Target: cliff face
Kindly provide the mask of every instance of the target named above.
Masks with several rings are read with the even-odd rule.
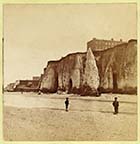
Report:
[[[41,84],[41,90],[49,92],[51,88],[51,91],[62,91],[71,92],[73,88],[77,88],[77,89],[81,86],[83,74],[83,64],[85,57],[85,53],[76,53],[74,54],[70,54],[67,56],[58,61],[54,62],[49,62],[47,67],[44,73],[44,75]]]
[[[71,92],[73,88],[78,89],[81,85],[82,84],[83,70],[84,69],[83,66],[85,65],[83,65],[85,57],[85,53],[77,53],[75,54],[71,54],[60,60],[60,62],[59,62],[57,71],[58,73],[58,89],[60,90],[64,90],[70,92]]]
[[[57,62],[51,61],[49,62],[48,63],[47,68],[46,68],[42,77],[42,80],[40,85],[40,89],[44,92],[56,92],[57,90],[57,82],[58,84],[57,79]]]
[[[100,77],[100,86],[103,92],[104,91],[111,91],[123,93],[131,93],[136,92],[137,82],[137,42],[134,40],[130,40],[127,44],[123,44],[116,46],[115,47],[102,52],[94,53],[94,54],[96,58],[98,68]]]
[[[40,89],[45,92],[51,92],[64,91],[70,93],[78,93],[84,95],[95,95],[98,90],[100,90],[103,92],[111,92],[128,93],[132,93],[136,92],[137,84],[137,47],[136,40],[131,40],[127,43],[121,44],[107,50],[102,51],[98,52],[93,52],[89,47],[86,53],[78,53],[70,54],[63,58],[58,61],[51,61],[49,62],[42,78]]]
[[[87,51],[86,58],[85,67],[84,80],[84,84],[86,84],[90,87],[91,87],[92,90],[96,91],[99,86],[99,74],[98,69],[96,63],[95,57],[91,49],[89,48]]]
[[[96,93],[96,90],[99,85],[99,81],[98,70],[97,68],[95,59],[93,54],[91,50],[89,49],[87,53],[80,53],[70,54],[67,56],[56,62],[49,62],[43,77],[41,85],[41,90],[45,92],[52,92],[61,91],[65,91],[69,93],[83,93],[83,95],[87,94],[89,91],[89,94],[93,94]],[[88,88],[88,92],[87,90]]]

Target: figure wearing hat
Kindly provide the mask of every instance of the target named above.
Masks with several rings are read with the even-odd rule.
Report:
[[[114,114],[117,114],[118,112],[119,102],[117,101],[117,97],[115,97],[115,99],[112,104],[113,104],[114,110]]]
[[[66,111],[68,111],[69,102],[69,98],[66,98],[65,103]]]

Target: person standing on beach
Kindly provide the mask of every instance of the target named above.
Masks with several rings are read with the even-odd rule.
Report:
[[[117,101],[117,97],[115,97],[115,99],[112,104],[114,108],[114,114],[117,114],[118,112],[119,102]]]
[[[66,111],[68,111],[69,102],[69,98],[66,98],[65,103]]]

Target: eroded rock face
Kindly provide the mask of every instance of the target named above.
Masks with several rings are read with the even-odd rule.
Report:
[[[98,52],[94,52],[89,48],[86,53],[78,53],[70,54],[63,58],[58,61],[49,62],[42,78],[40,89],[45,92],[53,92],[64,91],[68,93],[78,93],[84,95],[95,95],[98,89],[99,89],[103,92],[111,92],[128,93],[132,93],[136,92],[137,84],[137,44],[136,40],[131,40],[127,43],[121,44],[107,50],[102,51]]]
[[[59,90],[72,91],[73,88],[77,88],[77,90],[80,86],[81,84],[81,80],[80,78],[82,73],[83,67],[82,69],[83,65],[82,59],[85,55],[85,53],[77,53],[75,54],[71,54],[60,60],[60,61],[57,68],[58,74],[58,86]]]
[[[49,62],[45,71],[44,70],[44,74],[42,78],[40,89],[44,92],[56,92],[57,90],[58,85],[57,78],[57,62],[52,62],[54,61],[50,62]]]
[[[91,87],[92,90],[96,92],[96,91],[99,86],[99,74],[98,69],[97,67],[95,58],[93,53],[90,48],[87,50],[86,58],[85,67],[84,79],[83,84],[87,84],[90,88]]]
[[[44,74],[44,76],[43,76],[40,89],[42,90],[43,88],[45,91],[49,91],[51,88],[51,92],[54,88],[55,90],[56,91],[61,91],[72,92],[74,88],[75,89],[79,89],[81,85],[82,81],[83,69],[83,62],[86,54],[84,53],[76,53],[74,54],[70,54],[67,56],[56,62],[49,62]]]
[[[56,62],[49,62],[44,74],[44,76],[43,76],[40,89],[45,92],[54,92],[59,91],[57,92],[64,91],[68,93],[79,93],[79,94],[83,93],[83,95],[87,94],[92,94],[94,95],[99,84],[99,80],[98,71],[96,64],[96,62],[93,54],[91,50],[90,50],[86,53],[80,53],[70,54],[67,56]]]
[[[99,72],[100,80],[100,86],[102,90],[103,91],[107,91],[123,93],[132,93],[136,92],[137,82],[137,44],[136,40],[130,40],[128,43],[119,45],[112,48],[99,53],[94,53],[96,58],[98,68]]]

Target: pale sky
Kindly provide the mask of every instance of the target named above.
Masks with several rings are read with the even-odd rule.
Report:
[[[113,38],[120,41],[121,37],[124,41],[128,41],[130,39],[136,39],[136,26],[137,20],[136,15],[136,4],[44,4],[40,5],[36,4],[30,5],[24,4],[16,5],[13,4],[9,5],[4,5],[4,40],[5,38],[4,47],[4,86],[11,82],[15,82],[15,80],[22,79],[30,79],[34,76],[38,76],[43,72],[43,68],[46,67],[48,60],[56,60],[70,53],[77,52],[81,52],[86,51],[86,43],[90,40],[95,37],[99,39],[109,39]]]

